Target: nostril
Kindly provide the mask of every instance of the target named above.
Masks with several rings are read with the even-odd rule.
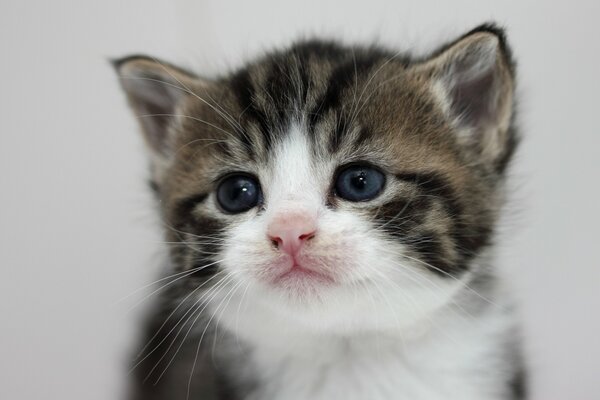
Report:
[[[315,235],[315,233],[314,231],[312,232],[300,235],[299,238],[302,241],[306,240],[307,241],[313,239]]]
[[[269,236],[271,243],[275,248],[278,248],[282,243],[282,239],[279,237],[277,237]]]

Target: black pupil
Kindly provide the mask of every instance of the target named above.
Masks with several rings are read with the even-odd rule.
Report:
[[[367,177],[365,172],[364,171],[360,171],[360,172],[351,178],[351,182],[354,187],[359,190],[364,190],[368,183]]]
[[[230,201],[234,202],[239,201],[244,202],[246,196],[247,198],[249,193],[250,195],[250,190],[247,183],[245,183],[231,191],[231,197]]]

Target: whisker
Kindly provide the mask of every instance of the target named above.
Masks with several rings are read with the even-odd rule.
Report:
[[[503,309],[505,308],[498,304],[487,298],[483,295],[471,287],[465,282],[452,274],[430,264],[426,262],[410,256],[406,254],[394,252],[389,253],[399,257],[403,257],[423,265],[440,273],[452,279],[471,292],[483,300],[494,306]]]
[[[176,357],[185,342],[191,331],[194,327],[197,321],[210,303],[233,278],[231,271],[213,288],[210,289],[207,293],[208,293],[212,290],[212,295],[210,299],[208,299],[204,305],[200,304],[198,308],[202,307],[199,312],[197,312],[195,317],[175,352],[162,372],[158,377],[154,383],[155,386],[164,375]],[[181,329],[175,337],[172,343],[173,344],[181,332]],[[167,354],[171,346],[170,346],[165,353],[161,359]],[[193,313],[188,319],[188,321],[192,318]],[[159,361],[155,367],[159,365],[160,359]]]
[[[211,277],[191,291],[186,297],[181,300],[177,306],[167,317],[163,323],[152,337],[142,349],[136,357],[137,360],[145,351],[155,339],[162,330],[166,325],[167,323],[182,305],[185,304],[186,300],[207,284],[216,277],[221,274],[226,274],[226,271],[220,271]],[[136,368],[138,364],[142,362],[154,352],[170,335],[176,328],[186,315],[192,310],[194,306],[198,302],[195,302],[183,315],[179,321],[174,326],[165,336],[162,341],[157,344],[155,348],[151,351],[137,364],[132,368],[132,370]],[[198,299],[201,301],[202,298]]]
[[[246,282],[240,280],[239,284],[235,285],[235,290],[230,291],[226,297],[226,299],[228,295],[229,297],[225,305],[221,310],[220,314],[217,317],[215,324],[215,328],[213,336],[213,344],[211,354],[211,358],[215,364],[215,349],[218,336],[218,332],[219,324],[224,312],[228,308],[232,298],[236,293],[239,288]]]
[[[206,266],[202,266],[196,267],[192,269],[183,271],[166,276],[159,279],[155,281],[138,288],[131,293],[125,296],[118,300],[115,304],[116,305],[131,297],[137,293],[145,289],[158,283],[178,276],[185,275],[184,277],[192,274],[200,270],[205,268]],[[208,266],[215,264],[216,263],[214,263],[207,265]],[[225,260],[220,260],[220,262]]]
[[[147,299],[165,288],[182,279],[186,277],[195,273],[196,272],[221,262],[225,260],[223,258],[222,260],[218,260],[190,270],[184,275],[180,276],[160,287],[144,297],[133,305],[128,311],[129,312],[134,309]]]
[[[211,322],[224,300],[223,299],[213,313],[206,325],[199,340],[198,346],[197,346],[195,355],[194,362],[191,369],[187,389],[187,395],[186,399],[190,400],[189,399],[191,384],[197,361],[198,356],[200,351],[202,341],[207,330]],[[230,292],[240,286],[243,282],[239,282],[239,283],[235,285],[225,297],[225,299]]]
[[[241,347],[239,340],[239,333],[238,335],[239,329],[239,317],[242,305],[248,290],[251,284],[252,283],[248,282],[244,291],[240,299],[240,301],[238,305],[236,316],[235,329],[236,339],[238,346],[238,348],[242,348]]]

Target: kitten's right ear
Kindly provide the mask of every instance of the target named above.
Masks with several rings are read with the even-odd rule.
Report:
[[[151,57],[143,56],[130,56],[112,61],[118,75],[122,87],[126,93],[130,104],[140,122],[145,139],[155,157],[165,159],[170,156],[173,138],[170,127],[179,107],[187,96],[193,95],[194,91],[205,84],[202,80],[191,73],[179,68]]]

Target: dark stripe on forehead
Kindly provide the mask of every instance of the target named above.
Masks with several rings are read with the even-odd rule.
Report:
[[[308,100],[309,89],[311,84],[311,76],[309,67],[309,60],[308,55],[303,53],[298,50],[300,49],[295,49],[294,54],[297,61],[297,71],[300,82],[300,90],[297,96],[300,105],[305,105]]]
[[[213,144],[218,150],[220,152],[228,158],[232,158],[234,153],[232,149],[230,141],[224,142],[226,141],[218,141],[213,143]],[[251,159],[254,159],[254,155],[252,150],[252,146],[245,132],[242,136],[241,134],[243,147],[247,150],[247,154],[249,155]]]
[[[367,142],[373,138],[374,136],[373,130],[370,128],[362,125],[354,142],[354,146],[359,146]]]
[[[360,82],[363,75],[367,73],[379,59],[379,57],[363,57],[357,58],[355,54],[346,58],[344,62],[337,66],[330,75],[325,92],[316,102],[315,108],[309,112],[308,126],[309,131],[313,131],[318,123],[331,111],[339,108],[342,104],[342,93],[347,89],[353,87],[358,92],[357,84]],[[336,135],[343,135],[343,131],[339,131]],[[339,142],[340,138],[335,140]],[[350,117],[346,115],[344,118]]]
[[[297,63],[298,70],[302,83],[302,92],[299,96],[302,104],[307,106],[309,90],[314,88],[314,79],[319,79],[319,75],[324,75],[323,61],[326,65],[332,63],[338,63],[348,56],[348,50],[332,42],[312,41],[297,44],[292,48],[292,52]]]
[[[319,40],[309,40],[311,41],[302,42],[297,44],[293,47],[293,51],[301,57],[302,59],[307,60],[311,57],[337,62],[346,56],[348,51],[347,48],[342,47],[338,44],[333,42],[326,42]]]
[[[341,112],[338,112],[335,118],[335,125],[333,129],[329,134],[329,144],[328,148],[330,153],[334,153],[338,151],[341,144],[341,140],[345,137],[348,126],[348,120],[345,114]]]
[[[238,103],[241,111],[240,120],[257,124],[258,128],[262,135],[265,147],[269,148],[272,141],[271,132],[267,117],[264,112],[257,107],[254,101],[255,89],[251,81],[249,71],[243,70],[233,76],[230,80],[230,84],[233,91],[237,97]],[[255,155],[254,143],[245,128],[241,139],[244,146],[249,152],[253,159]]]
[[[292,55],[285,56],[274,58],[271,64],[270,73],[266,81],[265,88],[274,107],[274,111],[269,114],[272,128],[276,129],[285,126],[293,115],[294,111],[300,107],[302,101],[303,83],[300,76],[297,58]]]

